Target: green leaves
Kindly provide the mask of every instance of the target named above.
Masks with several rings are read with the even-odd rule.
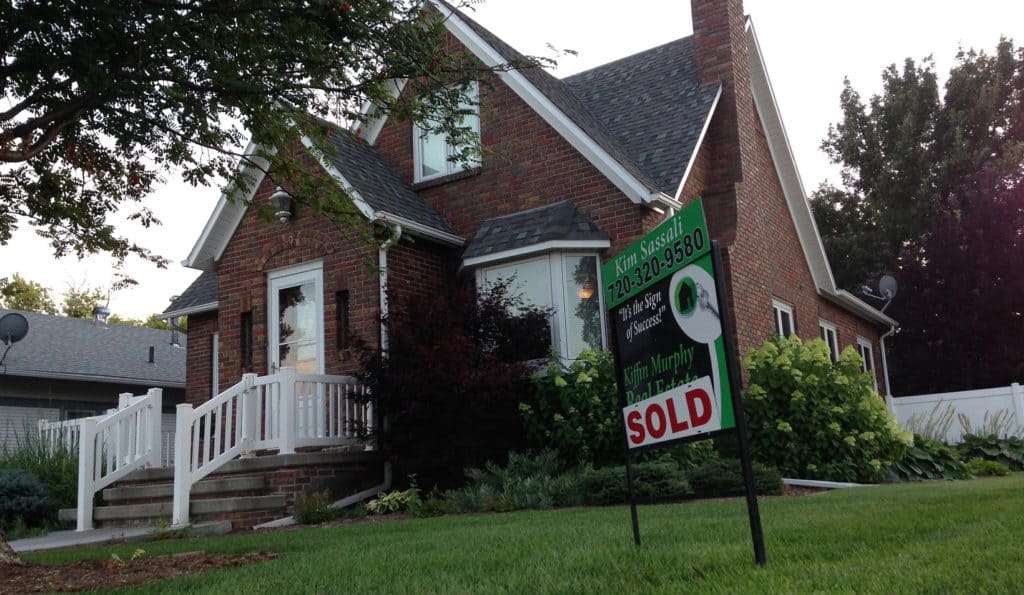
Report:
[[[784,476],[841,481],[875,481],[896,460],[900,458],[909,441],[909,436],[901,430],[873,387],[870,376],[861,372],[859,355],[851,348],[846,348],[835,365],[831,362],[826,344],[819,339],[804,342],[794,335],[788,338],[778,337],[748,354],[745,364],[751,376],[744,404],[749,420],[750,439],[754,458],[778,468]]]

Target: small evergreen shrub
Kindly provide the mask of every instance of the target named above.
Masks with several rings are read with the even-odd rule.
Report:
[[[987,476],[996,476],[1001,477],[1009,475],[1011,471],[1007,466],[995,461],[976,457],[969,460],[966,464],[966,468],[969,474],[974,477]]]
[[[56,518],[57,507],[45,485],[36,476],[19,469],[0,469],[0,522],[5,526],[14,526],[19,518],[28,527],[42,526]]]
[[[46,487],[57,508],[74,508],[77,503],[77,487],[78,457],[76,449],[63,444],[46,444],[35,427],[26,426],[22,436],[14,447],[0,446],[0,469],[21,469],[38,478]]]
[[[318,524],[335,519],[341,512],[331,506],[330,490],[326,490],[310,493],[303,492],[298,495],[295,505],[295,520],[300,524]]]
[[[442,516],[450,513],[452,509],[451,504],[444,498],[444,494],[435,487],[427,495],[410,504],[410,513],[415,517],[422,518]]]
[[[912,437],[900,427],[874,388],[871,376],[861,371],[861,358],[852,347],[845,349],[836,363],[831,362],[827,345],[819,339],[803,342],[797,336],[775,338],[749,354],[745,364],[750,373],[750,383],[744,403],[749,420],[751,450],[755,458],[778,469],[786,476],[793,477],[856,482],[877,481],[892,464],[902,458]]]
[[[678,463],[669,455],[656,460],[633,464],[634,486],[637,500],[643,502],[656,502],[680,500],[688,496],[692,493],[684,472],[680,470]],[[581,485],[584,503],[591,505],[621,504],[628,501],[628,490],[625,466],[609,466],[584,472],[581,479]]]
[[[913,481],[928,479],[968,479],[969,475],[956,450],[936,440],[920,435],[914,434],[914,444],[908,448],[903,458],[893,464],[890,474],[891,478]]]
[[[737,459],[718,459],[710,461],[695,468],[688,473],[688,478],[695,495],[702,498],[715,497],[742,496],[747,492],[742,473],[741,462]],[[783,487],[781,475],[775,468],[754,461],[752,465],[756,493],[760,495],[778,495],[782,493]]]
[[[518,406],[530,445],[536,448],[552,448],[565,466],[587,465],[602,466],[622,459],[624,439],[621,412],[618,403],[616,376],[612,354],[607,351],[584,350],[567,368],[557,353],[552,356],[545,375],[534,375],[529,398]]]
[[[956,447],[962,459],[967,460],[975,457],[998,462],[1015,471],[1024,470],[1024,439],[1016,437],[1000,437],[994,434],[983,435],[963,434],[963,442]]]
[[[507,465],[501,466],[489,461],[483,468],[466,470],[467,486],[447,492],[447,499],[453,509],[459,512],[479,512],[483,511],[500,512],[524,509],[538,509],[579,505],[582,501],[578,471],[562,471],[557,457],[553,451],[547,450],[535,455],[509,453]]]

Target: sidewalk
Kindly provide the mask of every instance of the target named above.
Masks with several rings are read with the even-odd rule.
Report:
[[[80,532],[72,530],[52,532],[44,536],[10,541],[9,544],[15,552],[20,553],[78,547],[120,543],[130,543],[154,540],[168,530],[149,527],[109,527],[107,528],[98,528]],[[226,534],[231,531],[231,521],[222,521],[199,524],[194,526],[188,535],[194,537]]]

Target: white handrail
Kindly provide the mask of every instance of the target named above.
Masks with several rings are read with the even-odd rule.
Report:
[[[354,442],[359,438],[361,429],[372,430],[372,408],[365,400],[366,390],[354,377],[295,373],[294,369],[286,367],[269,376],[244,375],[242,381],[195,409],[189,404],[178,405],[176,422],[173,526],[189,523],[189,497],[193,485],[237,456],[249,454],[257,450],[277,450],[279,454],[292,454],[297,448],[338,445]]]
[[[83,531],[93,528],[93,501],[95,493],[137,469],[148,466],[159,466],[161,461],[161,428],[162,390],[154,387],[146,395],[134,396],[128,393],[120,395],[119,408],[104,416],[89,417],[76,420],[79,430],[78,442],[79,464],[77,516],[76,531]]]

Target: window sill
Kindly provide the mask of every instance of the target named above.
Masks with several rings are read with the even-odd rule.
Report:
[[[451,182],[476,176],[481,174],[482,166],[476,166],[471,168],[450,174],[445,175],[418,182],[412,183],[412,190],[419,190],[441,185]]]

